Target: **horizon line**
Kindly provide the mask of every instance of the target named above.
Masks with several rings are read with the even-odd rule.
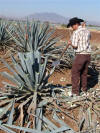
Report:
[[[15,18],[17,19],[20,18],[18,19],[23,18],[36,14],[42,14],[46,13],[51,14],[55,14],[65,18],[65,19],[72,18],[72,16],[71,17],[67,16],[69,17],[66,17],[61,14],[54,12],[33,12],[35,13],[31,13],[26,15],[17,16],[19,15],[12,15],[8,14],[10,15],[0,14],[0,17],[11,18]],[[88,18],[88,20],[84,18],[84,21],[85,19],[88,23],[89,21],[92,22],[100,23],[100,21],[90,20]],[[73,16],[73,17],[77,17],[75,16]]]

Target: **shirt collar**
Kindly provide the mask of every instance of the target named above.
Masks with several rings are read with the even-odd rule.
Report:
[[[78,26],[78,29],[73,32],[75,32],[84,27],[80,26],[82,25]]]
[[[78,29],[82,28],[82,26],[79,26]]]

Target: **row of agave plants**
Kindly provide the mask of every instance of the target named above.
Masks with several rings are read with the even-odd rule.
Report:
[[[51,121],[47,119],[45,115],[44,116],[45,112],[46,105],[52,103],[52,99],[55,98],[55,89],[57,92],[57,88],[48,82],[49,77],[51,76],[55,69],[55,66],[48,70],[46,66],[58,57],[57,53],[61,52],[59,47],[54,46],[60,38],[53,38],[53,34],[55,31],[55,29],[44,23],[36,22],[10,22],[0,21],[0,45],[2,46],[7,45],[12,42],[15,43],[11,46],[16,50],[16,55],[17,59],[12,53],[11,56],[13,66],[9,65],[4,59],[0,58],[0,60],[9,70],[12,74],[10,74],[7,72],[1,72],[0,74],[4,77],[11,81],[10,83],[2,82],[5,86],[5,91],[1,91],[0,94],[0,129],[8,133],[12,133],[21,132],[25,133],[29,132],[34,133],[56,133],[66,131],[71,129],[66,126],[64,126],[60,128],[57,128]]]
[[[61,45],[57,46],[55,44],[59,41],[61,37],[59,36],[55,38],[56,37],[52,35],[54,35],[56,31],[55,32],[55,27],[53,27],[47,23],[42,23],[42,27],[40,22],[36,22],[32,21],[33,22],[25,21],[13,21],[1,20],[0,23],[0,50],[4,51],[4,50],[6,51],[10,49],[16,53],[16,51],[19,52],[27,52],[32,51],[36,49],[37,49],[45,56],[50,55],[48,62],[48,68],[50,68],[53,61],[57,60],[62,52],[62,48],[63,50],[65,46],[66,48],[66,43],[64,42],[62,43],[61,41]],[[72,61],[74,57],[74,52],[72,48],[70,47],[65,53],[61,61],[60,67],[64,67],[71,68],[72,66]],[[34,46],[33,43],[37,43],[39,45]]]

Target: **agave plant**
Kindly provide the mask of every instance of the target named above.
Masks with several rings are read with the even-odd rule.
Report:
[[[25,22],[21,22],[13,23],[11,28],[10,31],[8,29],[7,31],[11,37],[12,37],[15,42],[17,47],[21,47],[22,48],[24,52],[28,52],[36,50],[38,50],[42,52],[42,54],[51,54],[50,52],[56,51],[55,50],[54,44],[56,44],[58,40],[58,38],[57,37],[53,37],[53,33],[55,32],[55,29],[51,29],[51,28],[48,24],[42,23],[35,21],[31,22],[27,21]],[[11,32],[12,30],[13,32],[13,33]]]
[[[43,115],[43,107],[50,102],[52,102],[52,98],[50,98],[52,90],[49,83],[48,84],[48,79],[52,73],[53,73],[55,68],[52,69],[49,74],[46,70],[46,66],[48,61],[48,56],[43,59],[41,53],[37,50],[33,52],[23,53],[18,53],[18,57],[20,61],[16,61],[14,57],[12,56],[11,55],[13,66],[13,68],[5,61],[2,59],[0,59],[12,73],[12,75],[6,72],[1,72],[0,74],[12,82],[12,85],[11,83],[9,84],[5,82],[3,82],[5,85],[6,91],[0,93],[0,119],[3,120],[0,124],[0,128],[5,131],[7,132],[14,133],[16,133],[12,130],[15,129],[26,132],[33,132],[35,133],[44,131],[46,133],[48,130],[48,133],[55,132],[55,133],[69,130],[71,129],[66,126],[59,128],[58,128]]]
[[[11,38],[9,34],[7,33],[6,29],[9,29],[10,25],[8,21],[6,20],[0,20],[0,48],[3,49],[4,49],[5,45],[7,48],[7,45],[8,47],[11,42]]]
[[[25,53],[18,53],[18,57],[20,61],[20,63],[18,63],[12,55],[12,58],[11,56],[14,67],[14,69],[8,65],[2,58],[1,60],[8,68],[13,74],[13,75],[8,74],[10,73],[5,72],[1,72],[1,75],[10,80],[11,80],[12,84],[5,83],[6,85],[6,92],[0,94],[1,96],[1,100],[3,100],[0,104],[0,118],[3,118],[4,114],[7,116],[9,113],[9,118],[7,123],[11,124],[12,123],[13,123],[14,118],[14,114],[18,113],[15,111],[14,110],[14,105],[15,103],[19,103],[19,104],[16,108],[18,109],[20,113],[19,116],[21,120],[21,126],[26,123],[24,123],[24,119],[26,121],[30,119],[28,118],[33,111],[33,115],[35,115],[34,112],[35,111],[40,100],[39,99],[44,100],[40,98],[44,93],[44,97],[45,96],[49,89],[48,85],[48,81],[47,83],[49,77],[52,73],[55,70],[53,69],[50,73],[46,73],[46,69],[47,61],[48,57],[47,57],[43,60],[42,61],[41,54],[39,51],[35,51],[33,54],[33,52]],[[11,110],[13,106],[13,114]],[[20,117],[22,117],[21,114],[23,114],[23,118]],[[11,112],[11,113],[9,112],[10,110]],[[2,106],[5,105],[7,106]],[[25,111],[23,110],[26,109]],[[25,115],[26,114],[28,115]]]
[[[35,21],[31,22],[27,21],[23,22],[15,22],[11,25],[13,26],[8,30],[7,31],[12,38],[15,42],[16,44],[16,48],[18,51],[22,51],[26,52],[33,51],[37,49],[38,50],[42,53],[43,57],[44,59],[44,57],[49,55],[48,66],[48,68],[50,68],[53,61],[58,60],[59,57],[65,44],[61,44],[61,46],[56,46],[55,44],[59,41],[61,37],[56,37],[54,36],[55,32],[55,28],[50,26],[49,24],[45,23],[43,23]],[[72,59],[74,55],[72,52],[72,49],[68,49],[64,55],[64,59],[63,57],[61,61],[60,67],[64,67],[71,68],[72,64]]]
[[[43,58],[49,55],[48,64],[48,68],[51,67],[52,62],[58,59],[60,54],[62,50],[62,47],[60,46],[56,46],[57,43],[60,39],[60,35],[59,37],[55,37],[54,35],[55,31],[55,29],[56,28],[52,27],[46,23],[42,23],[34,21],[32,22],[26,21],[28,22],[24,21],[26,22],[19,22],[15,23],[15,22],[13,23],[11,28],[10,31],[8,29],[7,31],[14,41],[15,41],[17,50],[20,51],[28,52],[31,51],[38,50],[42,53],[43,57]],[[62,64],[63,66],[63,63]]]

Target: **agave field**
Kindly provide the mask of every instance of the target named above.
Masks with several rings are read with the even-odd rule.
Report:
[[[67,44],[65,41],[61,41],[62,36],[56,34],[56,28],[46,23],[42,23],[37,21],[14,21],[0,20],[0,52],[3,54],[0,54],[0,74],[3,78],[7,80],[2,81],[3,86],[0,90],[0,133],[4,132],[9,133],[100,133],[100,71],[100,54],[99,49],[93,52],[92,57],[91,63],[89,67],[89,74],[92,74],[93,80],[89,82],[89,89],[87,95],[81,95],[80,97],[73,99],[68,95],[71,91],[71,85],[67,86],[60,85],[49,82],[49,78],[56,72],[60,72],[64,69],[70,69],[75,55],[73,49],[71,48],[68,49],[61,60],[61,64],[57,68],[52,66],[52,62],[58,59],[64,48]],[[97,81],[98,87],[94,88],[90,87]],[[3,69],[5,67],[7,71]]]

